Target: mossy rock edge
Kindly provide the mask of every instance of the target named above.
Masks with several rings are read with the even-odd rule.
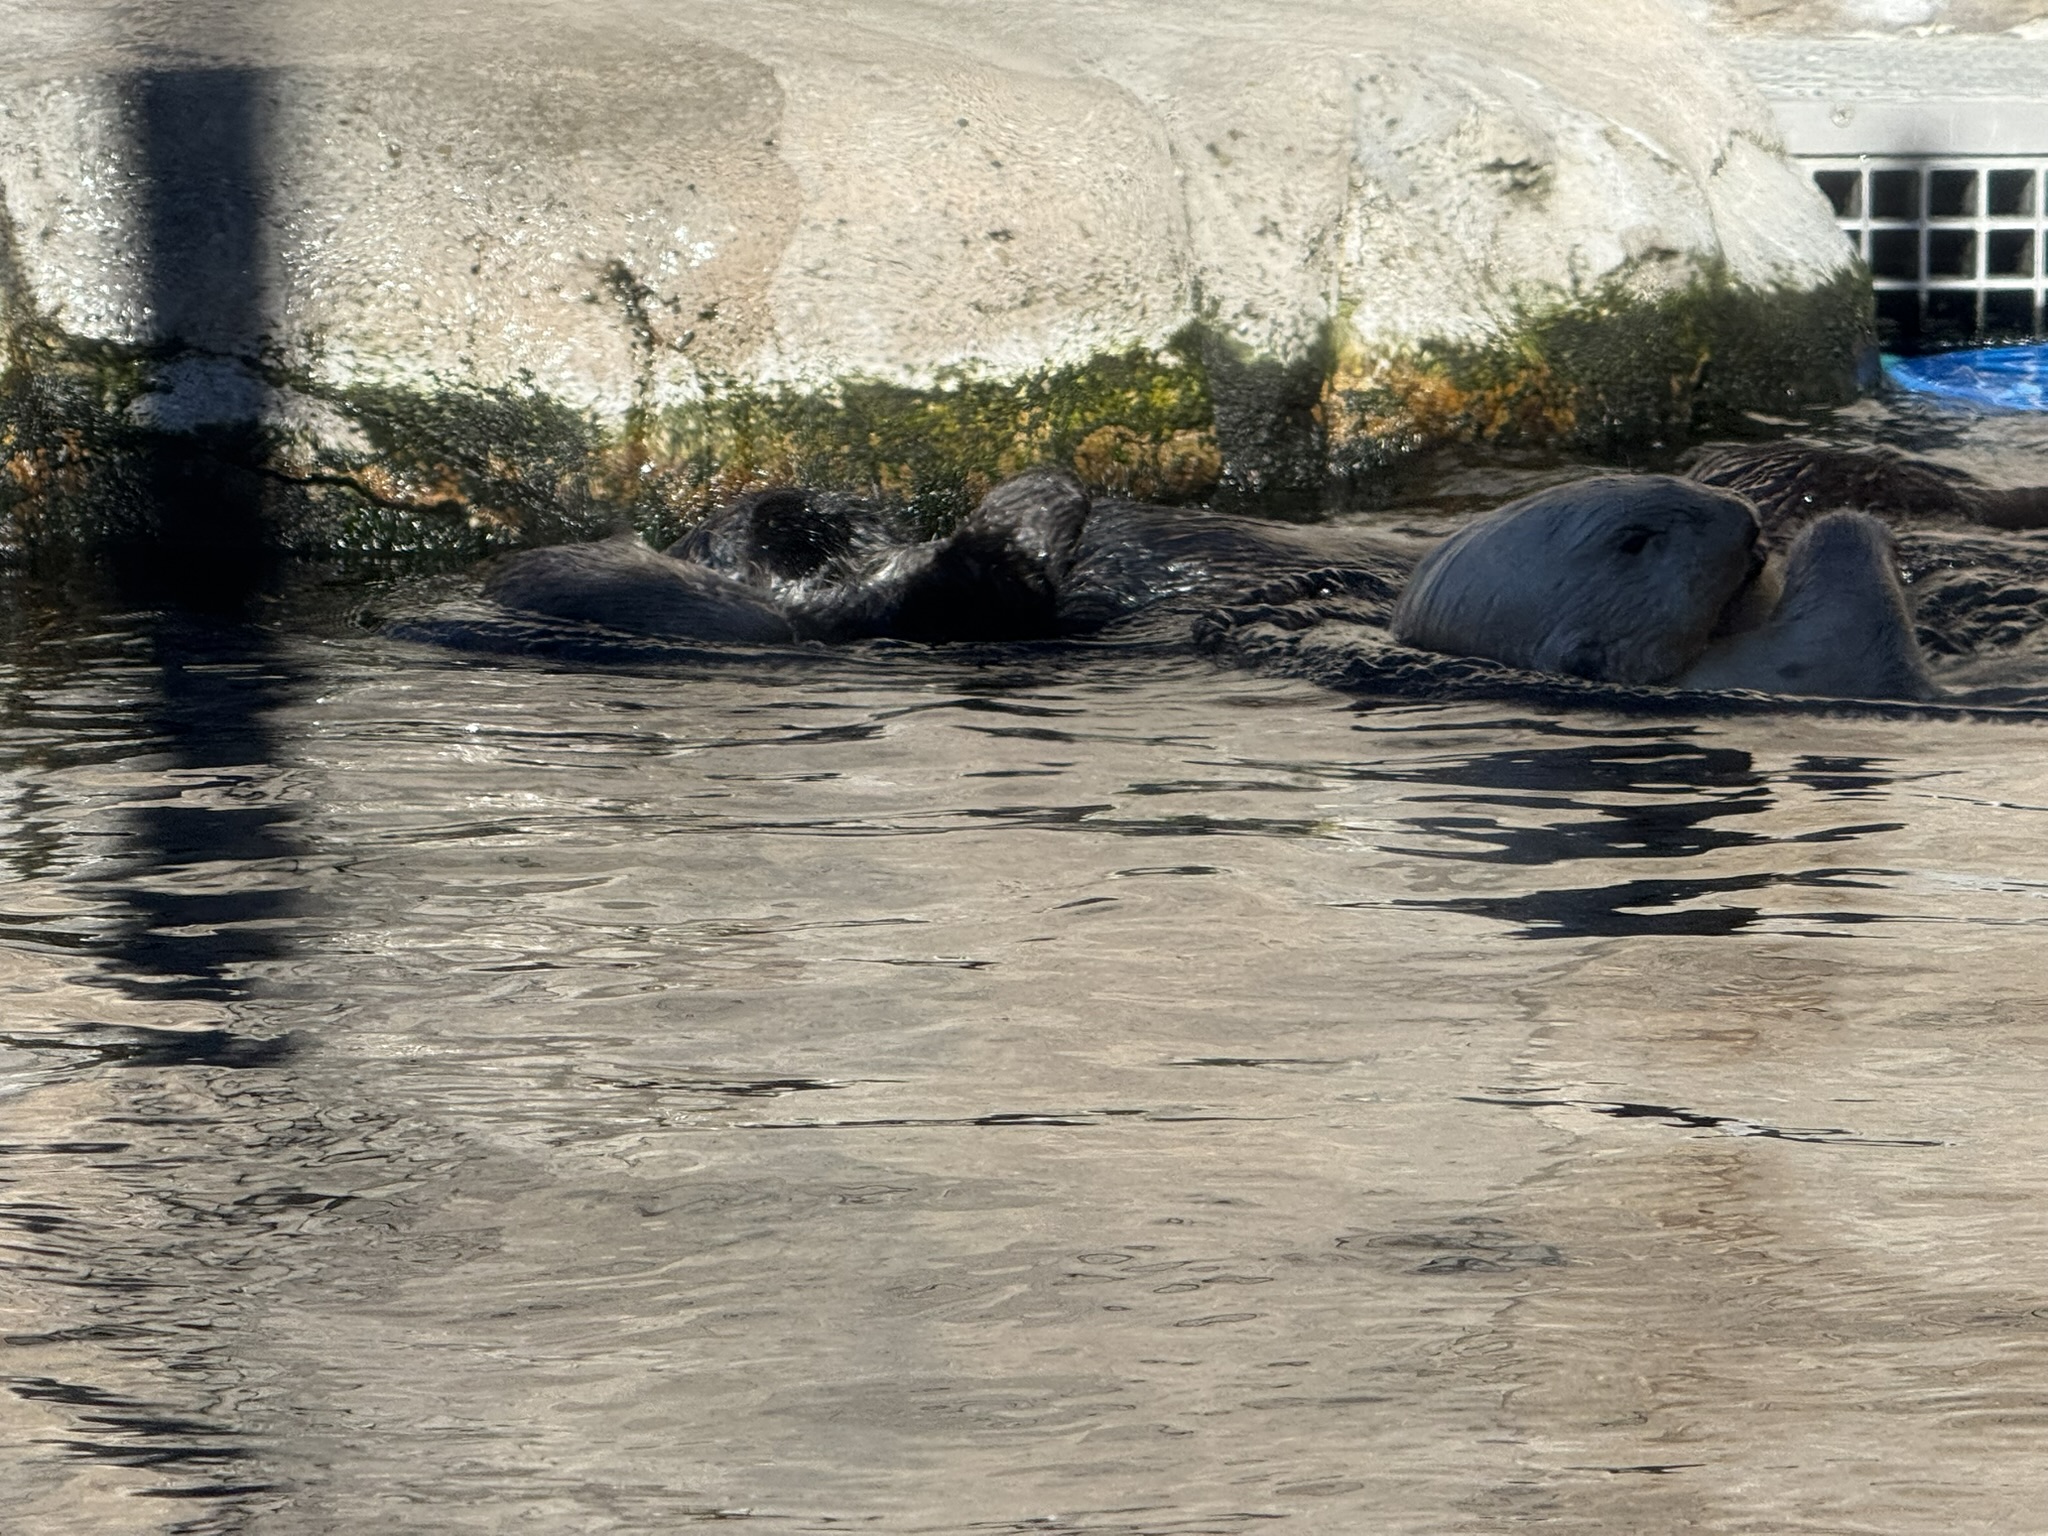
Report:
[[[534,389],[337,389],[261,368],[270,385],[313,401],[348,428],[333,442],[255,425],[170,434],[139,426],[133,408],[175,349],[139,350],[86,342],[37,323],[15,329],[0,378],[0,549],[12,563],[42,568],[160,533],[151,490],[168,461],[185,480],[211,462],[262,501],[260,525],[281,551],[313,561],[430,564],[630,527],[664,542],[717,502],[756,485],[803,483],[879,497],[909,510],[927,529],[942,529],[999,478],[1038,462],[1068,463],[1098,492],[1295,515],[1383,496],[1403,460],[1454,443],[1557,447],[1620,460],[1732,428],[1749,412],[1791,413],[1853,399],[1875,356],[1868,277],[1857,270],[1818,290],[1743,288],[1711,269],[1683,289],[1645,299],[1618,282],[1594,294],[1524,304],[1488,343],[1367,347],[1341,318],[1297,359],[1257,358],[1204,326],[1189,326],[1164,349],[1135,349],[1017,379],[955,372],[922,389],[858,378],[813,391],[713,384],[690,406],[637,410],[605,424]]]

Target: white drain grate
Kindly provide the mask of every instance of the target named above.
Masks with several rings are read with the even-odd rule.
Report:
[[[1872,271],[1881,340],[1888,345],[1942,344],[1968,340],[2018,340],[2041,334],[2043,296],[2043,175],[2048,157],[1858,157],[1805,157],[1816,183],[1833,205],[1838,223]]]

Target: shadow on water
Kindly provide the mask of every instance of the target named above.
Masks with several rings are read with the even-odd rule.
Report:
[[[1673,936],[1713,937],[1738,933],[1766,920],[1789,920],[1831,925],[1856,925],[1885,921],[1883,914],[1833,910],[1804,913],[1772,913],[1753,905],[1684,905],[1713,896],[1763,891],[1783,887],[1815,888],[1829,891],[1882,889],[1882,881],[1868,877],[1890,875],[1892,871],[1830,869],[1787,874],[1744,875],[1696,880],[1638,880],[1597,887],[1545,891],[1509,896],[1396,901],[1396,906],[1478,916],[1515,924],[1522,938]]]
[[[1400,818],[1400,823],[1436,846],[1383,845],[1383,851],[1407,857],[1494,866],[1541,868],[1584,861],[1675,860],[1730,851],[1841,843],[1899,828],[1895,822],[1853,824],[1774,836],[1728,823],[1769,813],[1775,804],[1774,782],[1828,799],[1859,798],[1892,782],[1874,758],[1802,758],[1783,775],[1766,775],[1746,750],[1688,742],[1681,730],[1670,737],[1537,747],[1447,757],[1385,775],[1398,782],[1442,787],[1443,793],[1408,796],[1408,804],[1453,804],[1459,811]],[[1518,938],[1726,936],[1771,920],[1844,927],[1884,920],[1879,914],[1841,910],[1789,913],[1714,898],[1792,888],[1833,891],[1881,889],[1891,870],[1831,868],[1768,871],[1692,879],[1632,879],[1585,887],[1397,901],[1396,906],[1480,917],[1516,926]]]
[[[196,435],[165,435],[139,466],[105,566],[121,616],[99,622],[129,637],[127,670],[75,680],[102,693],[107,754],[128,781],[109,874],[94,882],[108,920],[79,947],[101,961],[90,981],[178,1014],[163,1027],[76,1021],[58,1038],[19,1039],[68,1077],[110,1068],[167,1070],[181,1076],[109,1081],[105,1095],[133,1142],[6,1147],[16,1191],[32,1176],[56,1193],[39,1206],[48,1228],[25,1279],[72,1328],[6,1337],[6,1384],[14,1396],[68,1413],[70,1430],[38,1443],[48,1457],[150,1474],[128,1492],[180,1502],[179,1532],[241,1530],[249,1517],[246,1432],[221,1409],[233,1376],[228,1347],[246,1305],[190,1256],[194,1233],[235,1223],[203,1197],[206,1134],[168,1131],[159,1146],[145,1127],[180,1123],[181,1114],[151,1109],[167,1092],[219,1096],[215,1077],[285,1064],[292,1043],[247,1028],[252,968],[284,957],[305,907],[293,813],[274,793],[277,744],[271,718],[293,683],[273,639],[250,619],[275,570],[265,485]],[[205,391],[237,376],[226,357],[254,354],[262,330],[264,136],[258,76],[249,71],[207,68],[140,71],[128,84],[153,345]],[[147,1228],[105,1232],[67,1192],[111,1180],[161,1219]],[[94,1384],[103,1369],[129,1389]]]
[[[277,749],[269,721],[292,682],[265,636],[243,625],[171,613],[155,620],[151,639],[158,691],[147,707],[146,731],[164,760],[150,802],[129,811],[125,869],[112,884],[125,914],[112,943],[109,982],[139,997],[231,1002],[247,995],[246,968],[283,957],[290,942],[289,922],[302,915],[303,891],[295,876],[298,853],[291,808],[272,799],[267,786]]]
[[[1684,1130],[1820,1145],[1857,1145],[1903,1147],[1932,1147],[1944,1144],[1937,1139],[1872,1137],[1833,1127],[1784,1127],[1745,1117],[1701,1111],[1680,1106],[1625,1101],[1597,1101],[1551,1098],[1464,1096],[1464,1102],[1514,1108],[1538,1109],[1545,1108],[1577,1109],[1614,1119],[1650,1122]]]
[[[1403,847],[1386,849],[1409,856],[1519,865],[1544,865],[1577,859],[1687,857],[1722,848],[1753,846],[1771,839],[1741,828],[1709,825],[1724,819],[1755,816],[1771,808],[1771,793],[1747,752],[1676,742],[1644,742],[1517,750],[1466,757],[1409,777],[1458,788],[1454,793],[1410,797],[1410,803],[1566,811],[1579,819],[1528,826],[1473,815],[1428,815],[1402,819],[1412,829],[1458,845],[1457,849]]]
[[[144,468],[133,535],[110,554],[120,598],[156,612],[147,632],[155,685],[140,725],[163,762],[153,801],[132,810],[124,875],[114,885],[127,917],[112,945],[112,983],[143,997],[231,1001],[245,994],[244,967],[281,956],[303,893],[287,875],[297,854],[288,811],[263,792],[277,748],[270,719],[290,685],[272,636],[249,622],[251,609],[276,573],[265,482],[224,462],[196,435],[165,434]],[[141,70],[128,87],[142,202],[137,220],[146,240],[152,343],[195,367],[195,396],[220,388],[206,367],[256,350],[264,331],[263,224],[267,154],[260,72],[245,68]],[[271,877],[253,886],[239,872],[232,886],[209,880],[208,872],[261,870]]]
[[[1868,823],[1779,837],[1712,823],[1767,813],[1775,802],[1767,780],[1746,751],[1673,742],[1516,750],[1469,757],[1406,776],[1420,782],[1464,786],[1464,792],[1409,798],[1413,804],[1441,803],[1569,813],[1574,819],[1519,826],[1490,816],[1438,815],[1404,818],[1403,825],[1459,846],[1453,849],[1402,847],[1385,850],[1415,857],[1532,866],[1587,859],[1687,858],[1720,850],[1788,843],[1830,843],[1897,828],[1897,823]],[[1827,772],[1787,775],[1793,782],[1869,788],[1889,781],[1864,760],[1832,762]]]

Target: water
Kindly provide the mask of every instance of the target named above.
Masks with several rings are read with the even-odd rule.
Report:
[[[1780,715],[1668,720],[1486,703],[1363,706],[1306,684],[1118,646],[711,653],[638,670],[490,663],[334,626],[227,626],[49,613],[18,599],[0,671],[0,1221],[0,1465],[13,1519],[37,1532],[667,1532],[719,1520],[790,1532],[1925,1531],[2030,1529],[2048,1498],[2048,1129],[2032,1102],[2047,1065],[2048,765],[2036,723]]]

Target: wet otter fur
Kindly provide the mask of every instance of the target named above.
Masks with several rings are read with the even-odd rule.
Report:
[[[871,507],[844,496],[803,488],[777,488],[745,494],[704,520],[662,552],[670,557],[710,569],[746,585],[784,595],[807,586],[848,579],[887,549],[906,541],[895,522]]]
[[[1760,580],[1757,520],[1742,496],[1667,476],[1603,476],[1548,489],[1480,517],[1420,557],[1415,544],[1353,529],[1292,529],[1201,511],[1093,501],[1065,470],[1037,469],[1002,483],[945,538],[912,543],[884,512],[832,494],[787,488],[739,498],[661,554],[631,536],[525,552],[497,562],[484,592],[506,607],[660,637],[764,643],[889,637],[929,641],[1026,639],[1088,633],[1142,613],[1180,617],[1305,572],[1327,585],[1333,571],[1368,577],[1391,605],[1393,637],[1408,647],[1498,659],[1519,668],[1606,681],[1882,697],[1931,697],[1883,527],[1866,516],[1821,520]]]
[[[1737,689],[1823,697],[1926,700],[1938,695],[1915,637],[1910,605],[1897,572],[1893,538],[1883,523],[1863,512],[1833,512],[1814,520],[1797,536],[1783,562],[1782,595],[1766,623],[1717,642],[1677,680],[1681,688],[1714,690]]]
[[[896,550],[855,580],[800,603],[795,616],[800,629],[823,638],[855,638],[883,635],[925,641],[1041,638],[1059,634],[1059,598],[1091,507],[1080,480],[1066,471],[1038,468],[997,485],[958,527],[941,539]]]
[[[1489,658],[1529,670],[1628,684],[1667,682],[1686,668],[1706,646],[1723,611],[1757,572],[1758,523],[1749,503],[1739,495],[1666,475],[1597,477],[1544,490],[1479,517],[1439,544],[1421,561],[1396,604],[1391,628],[1398,643],[1418,649]]]
[[[1085,634],[1144,611],[1168,611],[1247,588],[1278,574],[1329,564],[1334,552],[1304,532],[1210,512],[1091,500],[1075,475],[1044,467],[997,485],[958,527],[941,539],[913,542],[887,514],[850,499],[797,487],[752,493],[719,510],[660,555],[630,537],[523,552],[502,558],[486,581],[485,595],[509,608],[666,637],[733,641],[900,639],[927,641],[1014,640]],[[1339,553],[1399,578],[1415,559],[1407,541],[1352,537]]]
[[[659,554],[631,533],[594,542],[551,546],[501,558],[485,576],[484,595],[504,607],[654,636],[773,643],[795,638],[790,620],[773,601],[719,571]]]
[[[949,536],[910,544],[884,515],[846,499],[795,488],[743,496],[660,554],[629,534],[587,544],[548,547],[503,557],[485,580],[485,596],[510,608],[655,636],[727,641],[846,640],[883,636],[922,640],[1023,639],[1060,633],[1060,593],[1091,505],[1077,478],[1060,470],[1036,470],[1002,483]]]
[[[1784,544],[1810,519],[1833,510],[1858,510],[1882,517],[1968,523],[2013,530],[2048,527],[2048,487],[1997,488],[1960,469],[1883,445],[1848,447],[1797,438],[1759,444],[1727,443],[1705,445],[1691,455],[1685,471],[1689,479],[1741,493],[1755,503],[1769,539]]]

